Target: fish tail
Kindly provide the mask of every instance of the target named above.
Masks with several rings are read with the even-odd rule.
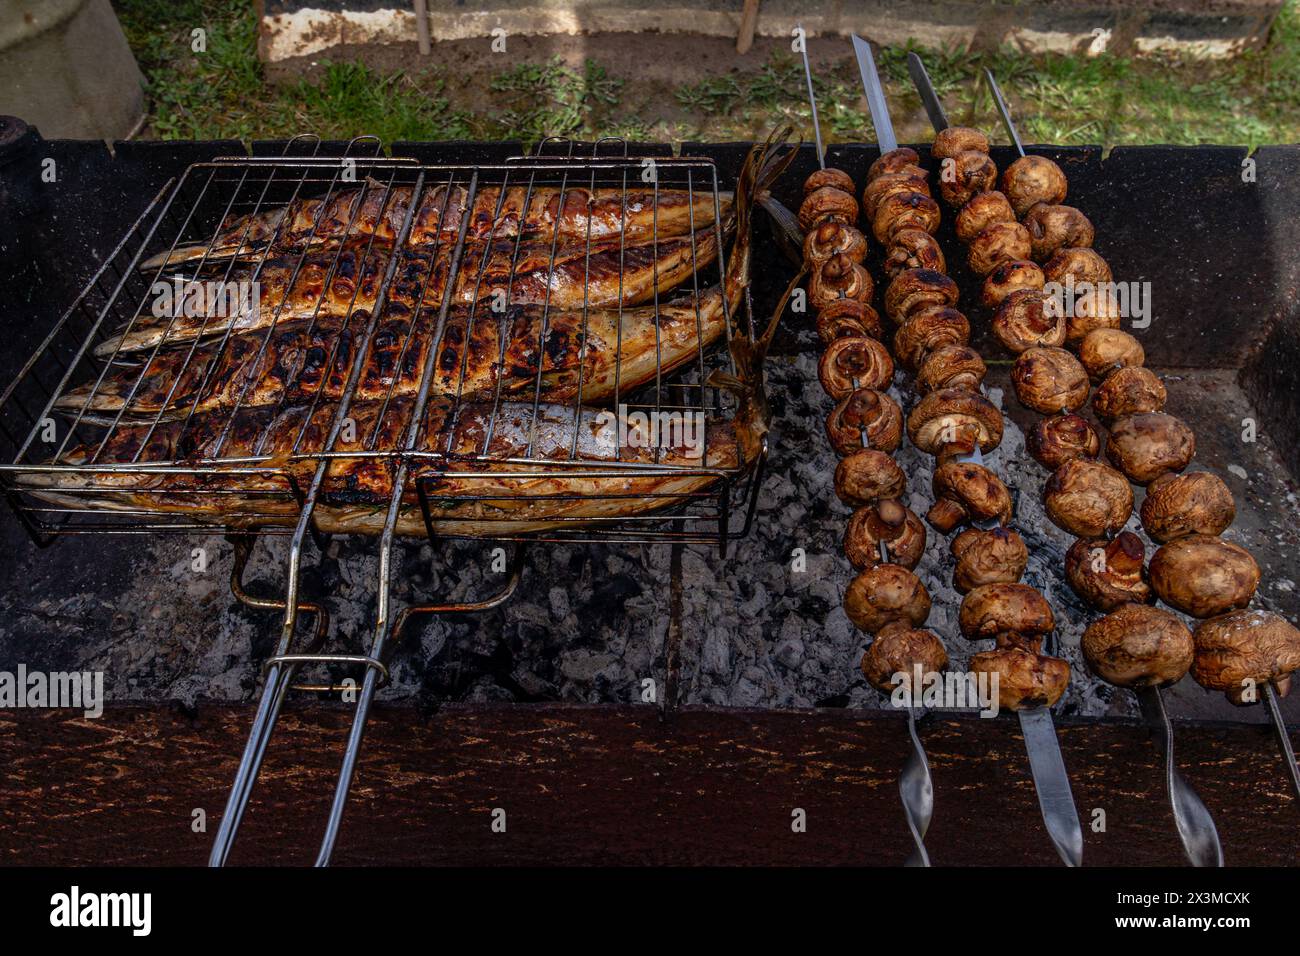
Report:
[[[741,290],[749,282],[752,241],[752,222],[754,208],[794,159],[798,149],[791,148],[781,149],[787,145],[793,127],[787,126],[772,132],[763,144],[751,147],[738,176],[733,205],[735,236],[725,280],[729,300],[736,301]]]

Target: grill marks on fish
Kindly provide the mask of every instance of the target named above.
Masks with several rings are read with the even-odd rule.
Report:
[[[634,241],[680,236],[713,223],[716,210],[710,183],[693,190],[569,186],[561,187],[520,185],[505,187],[485,186],[477,188],[472,208],[466,210],[469,197],[467,185],[443,183],[425,187],[413,219],[408,245],[429,245],[455,238],[468,211],[467,237],[474,239],[526,236],[534,239],[572,241],[598,240],[621,235]],[[155,255],[141,264],[145,270],[202,258],[221,259],[259,254],[264,251],[335,245],[349,238],[373,236],[380,241],[394,243],[406,218],[414,186],[400,185],[391,187],[369,178],[363,187],[338,190],[326,198],[299,198],[281,207],[228,217],[211,241],[187,245]],[[718,205],[724,218],[731,212],[731,194],[721,194]]]

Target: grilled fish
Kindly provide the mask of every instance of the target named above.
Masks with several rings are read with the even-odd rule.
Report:
[[[467,245],[454,277],[451,248],[401,250],[388,297],[438,308],[451,282],[453,304],[493,301],[523,305],[545,305],[552,309],[603,308],[641,304],[667,292],[716,259],[719,246],[718,230],[709,230],[647,243],[625,244],[620,237],[587,244],[570,244],[553,249],[550,243],[505,240]],[[256,278],[259,296],[234,303],[221,295],[199,296],[197,306],[170,310],[174,316],[140,315],[121,331],[96,347],[95,353],[102,356],[223,334],[229,327],[241,332],[269,327],[272,323],[323,314],[341,316],[354,309],[370,309],[376,302],[391,253],[364,240],[347,244],[336,252],[309,253],[300,264],[296,256],[268,261],[258,273],[253,269],[233,270],[217,290],[242,287]]]
[[[525,236],[550,242],[551,238],[581,242],[623,236],[630,242],[678,236],[712,225],[728,214],[732,194],[721,194],[716,211],[712,190],[589,188],[571,185],[562,190],[557,186],[507,186],[478,187],[471,207],[467,186],[442,183],[426,187],[413,219],[407,245],[421,246],[453,241],[468,215],[467,238],[482,239]],[[391,186],[370,179],[361,187],[338,190],[327,198],[300,198],[275,209],[226,218],[210,242],[185,245],[149,258],[140,267],[148,270],[203,258],[210,260],[260,254],[268,249],[277,251],[335,245],[344,239],[373,236],[390,244],[398,238],[411,201],[413,185]]]

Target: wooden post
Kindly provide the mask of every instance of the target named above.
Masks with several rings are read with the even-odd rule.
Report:
[[[736,52],[740,55],[746,54],[752,46],[759,10],[760,0],[744,0],[744,4],[736,44]]]
[[[414,11],[416,22],[419,53],[423,55],[429,55],[431,51],[431,44],[426,0],[414,0]]]

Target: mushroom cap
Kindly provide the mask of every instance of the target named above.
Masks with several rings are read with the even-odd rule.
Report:
[[[820,310],[843,298],[855,299],[868,304],[874,294],[874,282],[866,268],[852,259],[849,255],[841,253],[832,256],[823,262],[815,263],[807,286],[808,300],[814,309]]]
[[[913,313],[929,306],[953,306],[959,298],[959,291],[955,282],[948,276],[935,270],[918,268],[906,270],[897,274],[886,288],[884,299],[886,315],[899,325]]]
[[[921,268],[944,273],[946,269],[946,261],[940,245],[934,236],[918,228],[907,228],[894,232],[886,249],[884,260],[884,271],[891,281],[901,272],[915,268]]]
[[[1148,603],[1152,598],[1151,590],[1145,579],[1144,568],[1145,549],[1140,538],[1131,532],[1123,531],[1111,540],[1078,538],[1067,552],[1065,560],[1066,579],[1077,595],[1094,607],[1108,611],[1125,603]]]
[[[873,307],[856,299],[841,298],[825,306],[818,311],[816,322],[818,333],[824,345],[828,345],[836,339],[845,337],[864,336],[879,339],[884,334],[879,316]]]
[[[826,221],[832,220],[851,224],[857,220],[859,209],[858,203],[851,190],[847,191],[831,186],[822,186],[807,194],[804,199],[798,212],[798,221],[805,234]]]
[[[1056,163],[1045,157],[1037,155],[1027,155],[1021,157],[1007,167],[1002,174],[1001,191],[1007,195],[1018,217],[1022,217],[1034,205],[1041,202],[1051,205],[1062,203],[1067,194],[1068,182],[1064,173]]]
[[[872,337],[839,337],[827,346],[819,362],[819,378],[824,390],[835,400],[842,399],[858,388],[886,389],[892,380],[894,372],[893,362],[886,347]]]
[[[1161,544],[1192,534],[1219,535],[1231,525],[1235,515],[1235,503],[1231,492],[1219,476],[1206,472],[1194,472],[1180,475],[1168,474],[1157,479],[1149,486],[1140,510],[1142,525],[1151,539]]]
[[[1079,537],[1097,537],[1118,532],[1131,516],[1134,498],[1132,488],[1124,476],[1105,464],[1087,459],[1077,458],[1065,462],[1052,475],[1044,487],[1044,502],[1049,518],[1061,528]]]
[[[915,385],[922,394],[944,388],[955,388],[975,392],[986,375],[987,367],[978,352],[967,346],[948,345],[939,348],[926,355],[915,378]]]
[[[1070,668],[1067,662],[1059,658],[1042,655],[1012,645],[974,654],[968,664],[971,673],[997,675],[999,708],[1014,711],[1040,706],[1050,707],[1061,697],[1069,682]]]
[[[939,187],[942,198],[950,207],[962,208],[973,196],[995,188],[997,184],[998,168],[986,151],[974,150],[965,150],[952,156],[941,158],[939,166]]]
[[[886,452],[865,448],[861,448],[841,460],[835,469],[834,484],[836,493],[845,503],[855,506],[864,505],[879,499],[890,499],[899,497],[906,488],[906,475],[893,459]]]
[[[1024,215],[1023,223],[1030,232],[1032,244],[1032,256],[1037,261],[1046,261],[1062,248],[1068,247],[1083,248],[1092,247],[1094,239],[1094,228],[1089,219],[1079,210],[1071,206],[1040,202],[1029,208]]]
[[[1043,268],[1047,281],[1065,285],[1071,279],[1076,287],[1085,283],[1096,285],[1112,282],[1113,277],[1110,267],[1102,257],[1091,248],[1066,247],[1058,250],[1045,264]]]
[[[1100,450],[1100,439],[1091,424],[1077,414],[1050,416],[1037,421],[1026,438],[1026,447],[1033,458],[1049,470],[1055,470],[1067,461],[1075,459],[1096,459]]]
[[[997,520],[1003,523],[1010,521],[1013,504],[1010,494],[1005,485],[991,470],[976,462],[952,460],[943,463],[935,470],[932,481],[932,488],[936,503],[927,516],[938,530],[945,533],[962,520]]]
[[[1067,336],[1067,343],[1079,343],[1092,331],[1102,328],[1119,329],[1122,323],[1123,311],[1113,293],[1095,293],[1091,295],[1086,292],[1074,302],[1071,314],[1066,316]]]
[[[1124,416],[1159,411],[1164,407],[1167,396],[1165,387],[1158,377],[1147,368],[1132,366],[1115,370],[1105,377],[1095,392],[1092,402],[1093,410],[1104,423]]]
[[[803,189],[805,196],[825,187],[835,188],[851,194],[855,191],[855,185],[851,176],[845,171],[832,167],[827,167],[813,172],[805,181]]]
[[[1044,414],[1055,414],[1077,409],[1086,402],[1090,389],[1090,383],[1086,370],[1071,353],[1062,348],[1040,346],[1027,349],[1021,353],[1012,366],[1011,379],[1018,398],[1027,407]]]
[[[898,404],[884,392],[869,388],[859,388],[839,401],[826,420],[827,435],[834,449],[842,456],[851,455],[865,447],[891,453],[900,446],[902,433],[902,411]]]
[[[988,154],[989,142],[987,136],[978,129],[961,126],[950,126],[936,133],[931,149],[931,157],[940,160],[958,155],[963,152],[976,151]]]
[[[1048,603],[1036,589],[1026,584],[1012,582],[981,585],[970,590],[963,599],[959,613],[959,625],[962,635],[972,641],[1013,635],[1016,643],[1038,640],[1055,628],[1054,616]]]
[[[1018,354],[1035,347],[1055,347],[1064,344],[1066,333],[1065,318],[1050,307],[1049,297],[1041,290],[1023,289],[1011,292],[999,305],[992,321],[993,330],[1000,343],[1010,351]]]
[[[1023,290],[1042,291],[1045,279],[1041,268],[1031,260],[1010,260],[999,264],[989,273],[984,282],[981,293],[981,303],[988,309],[998,309],[1011,293]],[[1064,322],[1061,321],[1061,341],[1064,342]]]
[[[1248,551],[1237,544],[1209,535],[1195,534],[1179,538],[1161,546],[1151,559],[1149,571],[1151,585],[1162,601],[1185,613],[1202,619],[1247,606],[1256,589],[1261,575],[1258,566]]]
[[[898,622],[917,627],[924,623],[930,611],[930,598],[920,579],[911,571],[897,564],[877,564],[860,572],[849,584],[845,594],[844,605],[846,614],[857,627],[870,634],[876,634],[889,625]]]
[[[916,166],[919,162],[919,155],[915,150],[909,147],[899,147],[899,148],[885,152],[873,162],[868,171],[868,180],[873,179],[887,172],[893,172],[905,166]]]
[[[907,419],[908,436],[913,445],[930,454],[936,454],[946,446],[966,442],[978,442],[981,451],[987,452],[995,449],[1002,439],[1003,421],[1000,411],[982,395],[957,388],[943,388],[928,393],[914,405]]]
[[[990,530],[967,528],[954,537],[949,549],[956,560],[953,576],[954,586],[962,595],[981,585],[1018,582],[1027,565],[1028,553],[1026,545],[1018,533],[1006,527],[998,527]]]
[[[1134,336],[1119,329],[1100,328],[1087,332],[1079,346],[1079,357],[1094,382],[1100,381],[1113,371],[1122,367],[1143,366],[1146,355],[1141,345]]]
[[[851,261],[861,264],[864,260],[867,250],[867,241],[865,235],[852,225],[837,221],[826,221],[814,229],[809,231],[805,237],[803,247],[804,259],[811,264],[825,262],[834,256],[842,254],[848,256]]]
[[[968,344],[970,337],[970,323],[959,310],[945,306],[933,306],[914,311],[898,329],[894,337],[894,353],[900,363],[909,370],[916,371],[927,354],[944,346]]]
[[[857,509],[847,524],[843,542],[844,551],[854,569],[859,570],[881,563],[880,542],[884,541],[887,555],[885,561],[911,569],[915,568],[925,549],[927,533],[924,525],[919,518],[896,499],[885,499]]]
[[[1143,604],[1124,604],[1090,625],[1085,631],[1081,640],[1083,654],[1091,668],[1106,681],[1117,686],[1134,687],[1161,686],[1177,682],[1186,674],[1193,661],[1194,647],[1192,634],[1179,618],[1170,612]]]
[[[938,226],[940,219],[940,206],[926,192],[918,191],[889,194],[880,201],[872,218],[873,235],[881,245],[887,245],[893,234],[905,228],[919,228],[932,233]]]
[[[948,657],[940,639],[929,631],[901,626],[888,627],[876,636],[862,657],[861,668],[864,676],[873,687],[885,693],[892,693],[897,684],[913,680],[915,667],[920,664],[922,675],[938,673],[947,668]],[[921,688],[912,688],[913,694],[919,695]],[[901,680],[895,681],[895,675],[907,675]]]
[[[861,207],[867,221],[873,220],[883,200],[892,195],[915,193],[929,195],[929,185],[927,175],[924,170],[916,166],[907,166],[893,172],[886,173],[869,180],[863,188]]]
[[[1122,416],[1112,423],[1107,443],[1107,458],[1133,482],[1145,485],[1164,474],[1183,471],[1195,455],[1195,437],[1191,429],[1176,417],[1162,413],[1153,412]]]
[[[1300,667],[1300,631],[1275,613],[1260,610],[1238,610],[1201,622],[1194,632],[1195,656],[1191,668],[1192,677],[1204,687],[1225,692],[1238,703],[1246,682],[1280,681]],[[1261,699],[1258,691],[1255,700]]]
[[[1031,251],[1031,244],[1028,231],[1019,222],[994,222],[988,226],[968,244],[967,261],[971,270],[981,275],[987,275],[999,265],[1007,261],[1028,259]]]
[[[1017,218],[1009,201],[1003,193],[996,191],[987,191],[973,196],[958,213],[955,220],[955,230],[960,241],[964,244],[968,244],[987,228],[995,223],[1002,222],[1015,222]]]

